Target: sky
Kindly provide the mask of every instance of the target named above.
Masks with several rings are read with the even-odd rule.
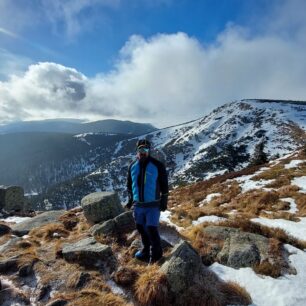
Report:
[[[306,1],[300,0],[107,0],[0,0],[0,124],[18,120],[34,120],[56,118],[76,118],[88,121],[110,118],[151,123],[158,127],[164,127],[189,121],[206,115],[216,107],[235,100],[253,98],[306,100]]]

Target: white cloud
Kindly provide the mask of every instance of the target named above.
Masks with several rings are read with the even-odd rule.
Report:
[[[93,78],[87,78],[76,70],[52,63],[42,63],[31,66],[24,76],[17,76],[6,82],[0,83],[0,116],[2,120],[23,115],[21,119],[63,117],[85,117],[93,119],[111,117],[150,122],[160,126],[183,122],[200,117],[218,105],[237,99],[250,98],[291,99],[306,100],[306,63],[305,59],[306,45],[303,37],[306,37],[306,21],[301,18],[292,25],[286,17],[286,11],[302,10],[301,6],[285,6],[272,16],[280,22],[277,26],[265,21],[266,30],[255,36],[246,28],[230,25],[218,36],[215,42],[205,47],[198,40],[183,33],[169,34],[159,34],[147,39],[140,36],[132,36],[122,49],[113,70],[108,73],[98,75]]]

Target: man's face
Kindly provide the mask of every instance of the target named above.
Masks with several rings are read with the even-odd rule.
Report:
[[[149,155],[149,150],[150,150],[149,148],[144,146],[141,146],[137,148],[137,158],[139,159],[143,159],[148,157]]]

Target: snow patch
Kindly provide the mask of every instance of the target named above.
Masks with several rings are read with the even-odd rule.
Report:
[[[260,217],[258,218],[254,218],[250,220],[254,222],[262,224],[263,225],[274,228],[280,228],[284,230],[289,234],[294,237],[298,239],[306,241],[306,217],[302,218],[301,217],[299,222],[298,222],[282,219],[269,219]]]
[[[23,217],[15,216],[11,216],[9,217],[8,217],[4,219],[0,219],[0,221],[4,221],[8,223],[20,223],[24,221],[26,221],[32,218],[30,217]]]
[[[284,166],[286,170],[287,169],[296,168],[298,165],[304,162],[303,160],[291,160],[290,163],[289,163]]]
[[[203,216],[194,221],[192,221],[192,225],[196,225],[200,224],[204,222],[216,222],[224,220],[226,220],[226,218],[221,217],[213,215],[209,215],[211,216]]]
[[[286,275],[275,279],[271,277],[258,275],[250,268],[244,268],[236,269],[222,265],[218,263],[211,265],[209,269],[217,274],[222,279],[225,281],[232,281],[236,282],[247,290],[250,294],[253,301],[253,305],[264,306],[269,306],[273,305],[282,306],[304,306],[306,299],[306,292],[305,288],[306,278],[306,253],[290,245],[285,245],[286,249],[292,254],[289,257],[291,265],[295,267],[297,274],[295,275]]]
[[[283,198],[279,200],[283,201],[291,203],[290,204],[290,210],[287,211],[290,213],[297,213],[298,209],[297,210],[297,206],[294,199],[292,198]]]
[[[299,187],[300,189],[299,191],[303,193],[306,193],[306,176],[301,176],[303,177],[298,177],[294,178],[291,182],[292,185],[295,185]]]
[[[160,221],[162,221],[170,225],[171,226],[175,227],[177,231],[183,230],[185,228],[181,227],[180,227],[175,224],[170,220],[171,212],[168,210],[161,212],[160,215]]]

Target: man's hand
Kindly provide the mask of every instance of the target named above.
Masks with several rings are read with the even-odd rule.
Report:
[[[163,195],[161,196],[160,205],[160,211],[165,211],[167,209],[168,195]]]
[[[129,199],[127,203],[127,205],[126,203],[124,207],[127,209],[131,209],[131,208],[133,204],[133,200],[131,199]]]

